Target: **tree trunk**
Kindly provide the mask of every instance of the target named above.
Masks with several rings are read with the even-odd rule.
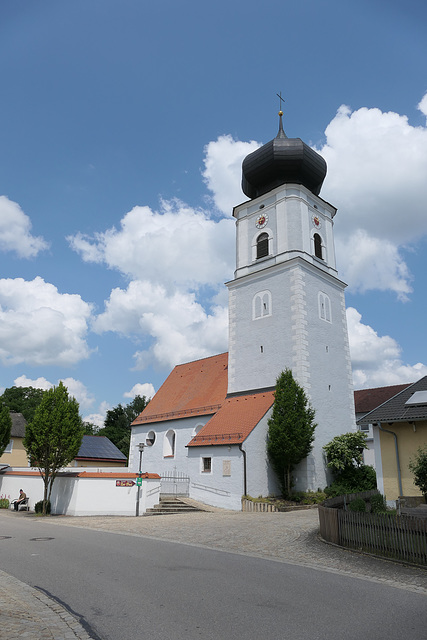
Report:
[[[43,479],[44,481],[44,492],[43,503],[42,516],[46,516],[47,499],[48,491],[49,480],[49,476],[50,475],[46,474]]]

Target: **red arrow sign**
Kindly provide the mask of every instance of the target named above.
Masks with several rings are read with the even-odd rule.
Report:
[[[131,480],[116,480],[116,486],[119,487],[133,487],[135,484],[135,482]]]

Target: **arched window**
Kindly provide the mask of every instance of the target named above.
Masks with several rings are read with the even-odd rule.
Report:
[[[267,290],[258,293],[254,295],[253,302],[253,320],[260,318],[266,317],[272,315],[272,299],[271,292]]]
[[[156,435],[154,431],[150,431],[147,435],[146,442],[146,446],[153,446],[154,444],[156,439]]]
[[[176,435],[173,430],[169,430],[165,435],[164,441],[163,454],[164,457],[173,457],[175,454],[175,449]]]
[[[204,424],[199,424],[197,425],[196,425],[193,431],[193,437],[197,435],[199,435],[198,434],[204,426]]]
[[[322,250],[322,242],[321,238],[319,234],[315,233],[313,237],[314,243],[314,252],[316,257],[320,259],[323,259]]]
[[[331,322],[331,305],[329,296],[323,292],[319,292],[318,297],[319,317],[327,322]]]
[[[269,255],[269,238],[267,233],[261,233],[258,237],[256,243],[257,252],[256,255],[257,259],[259,259],[265,257]]]

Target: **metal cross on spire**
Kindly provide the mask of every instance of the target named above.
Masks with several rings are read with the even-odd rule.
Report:
[[[280,90],[280,94],[276,94],[280,101],[279,105],[280,113],[278,114],[283,115],[282,108],[282,102],[285,102],[281,95],[281,91]]]

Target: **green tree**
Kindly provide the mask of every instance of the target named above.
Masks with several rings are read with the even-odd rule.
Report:
[[[9,409],[11,411],[22,414],[29,423],[33,418],[35,410],[43,398],[44,390],[31,387],[14,387],[7,388],[0,397],[0,404],[6,405]]]
[[[292,489],[292,473],[296,465],[306,458],[311,451],[314,439],[314,432],[317,425],[314,421],[315,413],[309,402],[304,390],[295,380],[290,369],[286,369],[277,379],[276,383],[275,398],[271,417],[268,421],[268,433],[267,452],[274,470],[278,478],[284,497],[290,497]]]
[[[9,409],[6,405],[1,406],[0,413],[0,457],[6,448],[10,441],[12,422],[10,415]]]
[[[376,474],[373,467],[363,464],[363,451],[367,448],[366,439],[366,434],[360,431],[356,431],[339,435],[333,438],[332,441],[323,447],[327,460],[327,465],[332,471],[334,478],[333,483],[325,489],[326,494],[330,497],[371,490],[376,488]]]
[[[414,484],[419,488],[423,495],[426,502],[427,502],[427,447],[419,447],[417,453],[416,457],[411,460],[409,464],[409,468],[414,476]]]
[[[124,455],[129,456],[130,436],[130,424],[143,410],[149,402],[146,397],[137,395],[128,405],[123,406],[120,404],[112,409],[107,411],[104,423],[104,427],[97,432],[97,435],[108,437],[118,448]]]
[[[46,506],[51,497],[52,487],[58,471],[72,461],[79,451],[83,435],[82,421],[79,415],[79,406],[75,398],[69,396],[66,387],[60,382],[58,386],[45,391],[41,402],[35,411],[33,420],[27,425],[25,437],[23,443],[29,458],[34,465],[38,467],[44,483],[43,515],[46,515]]]
[[[95,424],[90,422],[84,421],[82,422],[83,434],[86,435],[98,435],[99,427]]]
[[[334,474],[338,474],[346,469],[363,466],[363,453],[367,446],[366,442],[367,438],[366,434],[361,431],[356,431],[347,433],[334,437],[332,441],[323,447],[327,458],[327,466],[331,469]]]

